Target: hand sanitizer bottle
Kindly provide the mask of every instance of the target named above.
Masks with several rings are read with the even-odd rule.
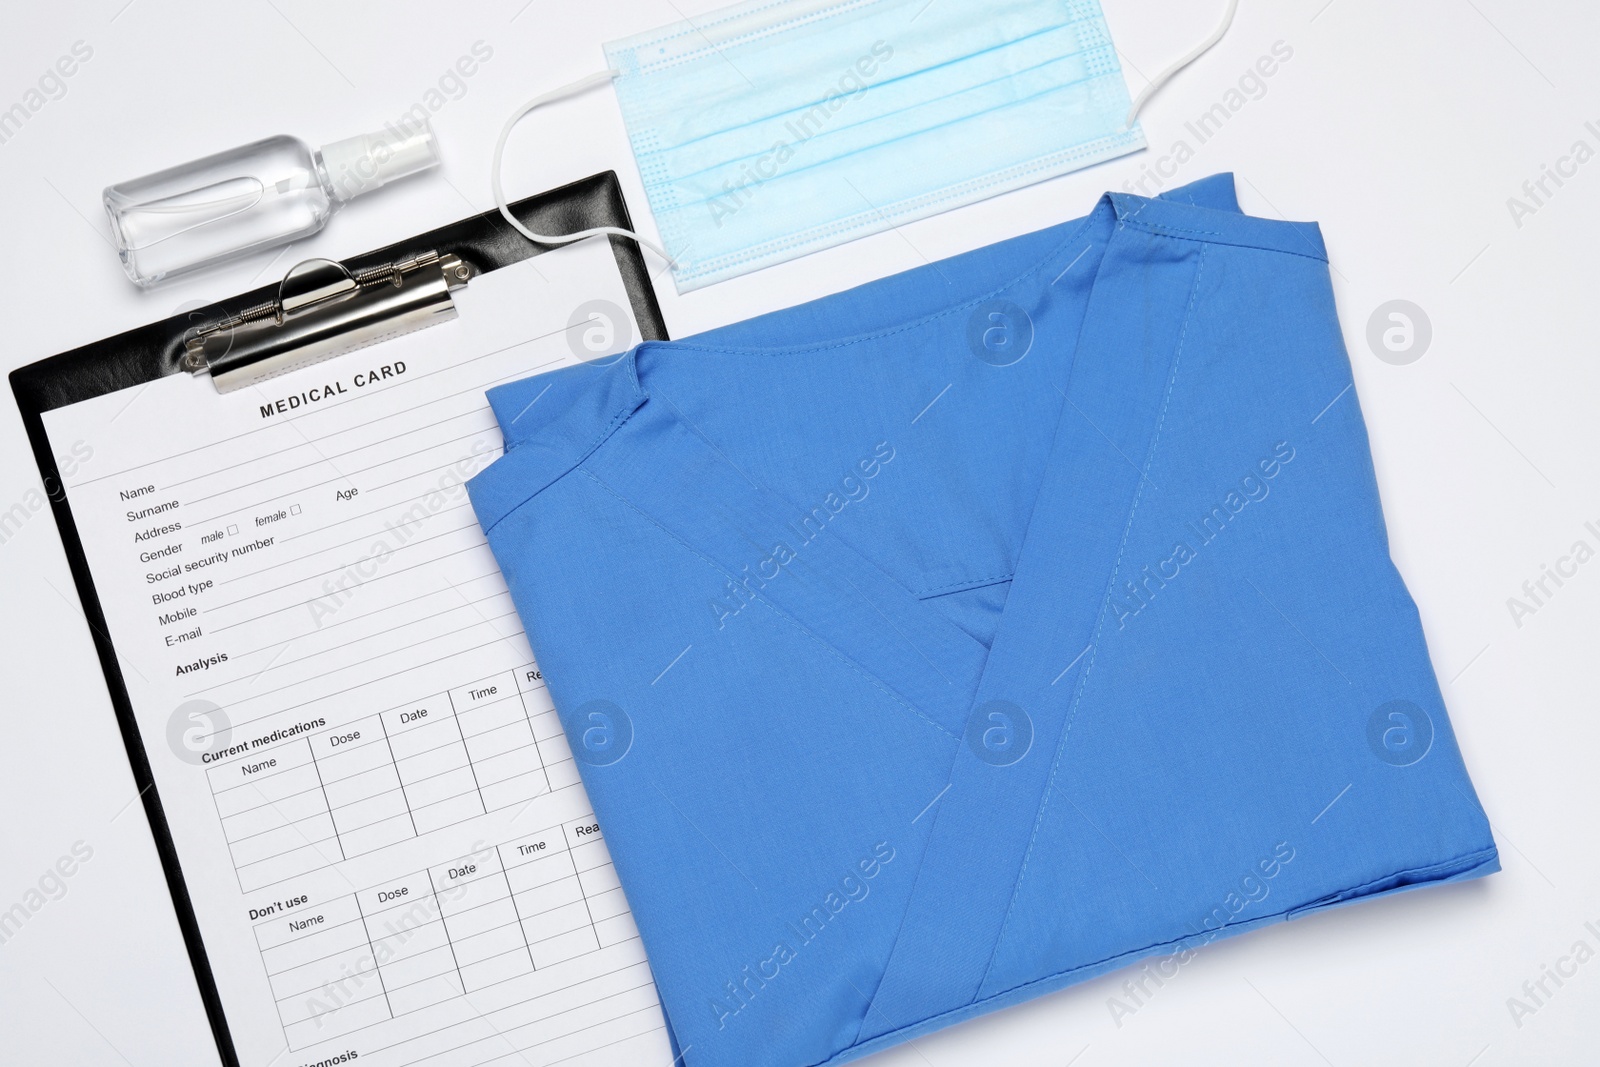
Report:
[[[236,259],[317,233],[343,202],[410,174],[430,169],[440,162],[431,128],[424,123],[418,128],[393,128],[336,141],[314,150],[296,138],[278,135],[104,189],[103,196],[120,259],[130,279],[146,289],[167,278]]]

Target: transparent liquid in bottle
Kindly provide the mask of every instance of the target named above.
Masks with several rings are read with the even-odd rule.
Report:
[[[342,202],[405,175],[430,168],[438,163],[431,131],[425,125],[419,130],[387,130],[332,143],[317,152],[293,136],[271,137],[105,189],[104,201],[123,268],[134,282],[146,288],[174,276],[247,256],[318,232]]]
[[[325,225],[336,204],[325,185],[315,153],[297,138],[280,135],[106,189],[105,202],[124,269],[136,283],[149,286],[174,275],[240,257],[317,232]]]

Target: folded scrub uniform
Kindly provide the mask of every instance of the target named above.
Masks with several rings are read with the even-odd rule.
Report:
[[[1323,241],[1316,226],[1244,216],[1224,175],[1152,199],[1109,193],[1089,216],[685,340],[643,343],[622,359],[562,369],[490,392],[508,451],[470,484],[471,496],[549,684],[641,934],[674,1038],[688,1067],[832,1065],[1155,955],[1195,952],[1217,938],[1356,900],[1497,871],[1496,849],[1449,725],[1414,605],[1391,561],[1365,432],[1335,314]]]

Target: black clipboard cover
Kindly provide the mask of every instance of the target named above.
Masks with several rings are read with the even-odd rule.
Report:
[[[13,370],[9,377],[43,481],[106,681],[119,727],[222,1062],[228,1067],[240,1066],[164,810],[73,517],[43,423],[43,412],[185,371],[182,365],[185,339],[198,321],[215,321],[277,297],[275,282],[190,313],[161,320]],[[476,215],[343,261],[353,273],[429,251],[457,254],[476,273],[491,271],[561,247],[531,242],[513,229],[496,210]],[[509,205],[515,216],[536,233],[561,234],[599,226],[633,228],[615,171],[606,171]],[[664,340],[668,335],[640,248],[629,238],[607,236],[644,340]]]

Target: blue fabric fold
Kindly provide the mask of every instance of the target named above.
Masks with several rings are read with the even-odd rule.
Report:
[[[1109,193],[1088,216],[682,341],[644,343],[614,365],[570,367],[490,392],[509,450],[468,487],[553,695],[648,953],[666,1013],[688,1067],[831,1065],[1158,954],[1185,960],[1216,939],[1301,914],[1498,870],[1494,841],[1459,754],[1411,598],[1390,560],[1380,503],[1317,227],[1240,214],[1230,175],[1217,175],[1153,199]],[[594,707],[621,713],[628,744],[595,744]]]

